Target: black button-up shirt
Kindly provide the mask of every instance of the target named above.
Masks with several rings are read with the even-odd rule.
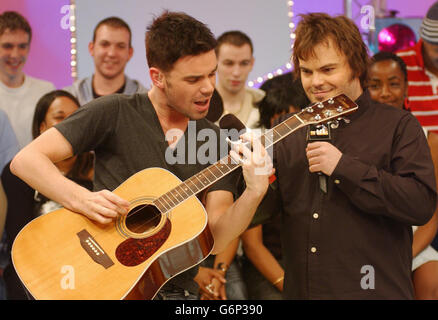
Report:
[[[282,245],[285,264],[285,279],[284,298],[289,299],[412,299],[414,295],[411,277],[412,253],[412,225],[424,225],[433,215],[436,204],[436,189],[433,165],[425,136],[416,118],[406,111],[375,103],[366,91],[356,102],[360,108],[348,117],[352,123],[342,123],[332,134],[331,143],[339,149],[343,154],[333,174],[327,178],[327,194],[321,191],[317,173],[309,173],[308,162],[305,152],[307,127],[298,130],[276,144],[274,148],[274,157],[283,209]]]

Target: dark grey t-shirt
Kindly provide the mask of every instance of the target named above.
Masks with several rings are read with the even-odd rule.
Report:
[[[125,95],[116,94],[95,99],[81,108],[67,119],[55,126],[72,146],[74,154],[94,150],[96,155],[94,189],[96,191],[104,189],[113,190],[132,175],[144,169],[152,167],[160,167],[170,171],[183,181],[192,176],[227,154],[227,145],[220,135],[220,131],[217,126],[205,119],[190,121],[188,127],[176,148],[170,150],[155,110],[146,94]],[[167,282],[196,294],[197,286],[193,280],[198,268],[194,267]],[[208,191],[219,190],[227,190],[236,195],[236,186],[237,176],[241,171],[236,171],[216,182]],[[214,135],[215,142],[210,141]]]

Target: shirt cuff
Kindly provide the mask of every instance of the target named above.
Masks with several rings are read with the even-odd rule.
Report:
[[[335,185],[336,185],[342,190],[351,194],[353,192],[361,185],[364,180],[370,181],[375,180],[376,182],[378,177],[376,171],[372,170],[370,166],[361,162],[358,159],[345,154],[343,154],[340,159],[336,167],[331,176]]]

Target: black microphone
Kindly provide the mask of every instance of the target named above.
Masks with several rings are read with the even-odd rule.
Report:
[[[234,115],[232,114],[226,114],[220,119],[219,124],[220,128],[222,129],[229,130],[227,138],[229,140],[227,140],[230,145],[234,143],[240,143],[242,142],[239,137],[238,135],[234,135],[233,136],[232,131],[242,134],[250,130]],[[269,177],[269,182],[272,187],[272,184],[276,179],[275,173]],[[249,143],[248,142],[247,145],[250,149]]]
[[[317,125],[312,125],[308,126],[307,137],[307,142],[326,141],[330,142],[331,140],[331,135],[330,126],[325,124],[319,124]],[[322,192],[326,194],[327,192],[327,175],[321,172],[317,172],[318,175],[320,188]]]
[[[228,113],[221,117],[219,121],[219,127],[224,130],[226,130],[226,140],[231,148],[235,145],[241,143],[245,145],[250,148],[249,143],[245,143],[240,139],[240,135],[246,133],[247,129],[243,123],[233,114]]]
[[[210,104],[208,112],[205,118],[214,123],[215,122],[219,120],[224,111],[223,102],[223,101],[217,90],[215,89],[213,93],[212,97],[210,101]]]
[[[237,130],[237,132],[245,133],[247,131],[246,127],[234,114],[228,113],[229,114],[225,114],[221,119],[220,117],[219,126],[221,129],[225,129],[231,131],[232,129]]]

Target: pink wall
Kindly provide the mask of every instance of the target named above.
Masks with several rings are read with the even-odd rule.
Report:
[[[58,88],[71,84],[72,80],[70,73],[70,30],[66,30],[61,27],[61,21],[64,15],[61,12],[62,5],[69,4],[69,0],[46,0],[42,1],[28,0],[0,0],[0,12],[9,11],[16,11],[23,15],[29,22],[32,28],[33,35],[28,60],[25,66],[25,72],[32,76],[50,81]]]

